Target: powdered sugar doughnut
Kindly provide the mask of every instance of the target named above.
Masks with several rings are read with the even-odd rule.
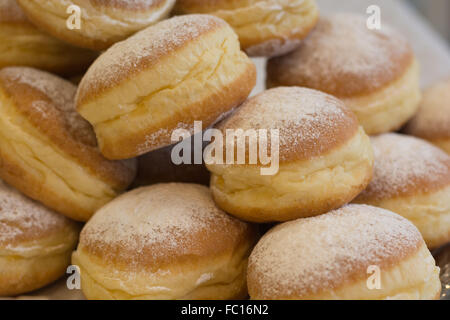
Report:
[[[0,68],[11,66],[28,66],[64,75],[73,75],[85,71],[89,65],[96,57],[97,53],[88,50],[77,48],[46,34],[35,27],[27,18],[15,0],[1,0],[0,5]]]
[[[440,82],[425,90],[418,113],[414,116],[404,129],[404,132],[427,140],[450,154],[450,78],[449,80]]]
[[[123,191],[133,180],[136,169],[136,162],[132,160],[117,162],[105,159],[100,153],[92,126],[75,111],[74,98],[77,89],[72,83],[45,72],[30,68],[20,67],[10,67],[0,70],[0,177],[28,196],[65,215],[77,220],[85,221],[100,207]]]
[[[217,16],[228,22],[233,28],[238,35],[242,48],[251,56],[275,56],[287,53],[292,50],[298,47],[301,42],[316,24],[318,19],[318,9],[314,0],[239,0],[241,1],[219,0],[212,1],[206,0],[177,0],[174,11],[181,14],[192,13],[205,13]]]
[[[64,274],[70,260],[70,256],[76,244],[78,238],[79,226],[75,223],[38,203],[26,197],[0,180],[0,296],[10,296],[25,293],[39,288],[54,281]]]
[[[450,241],[450,157],[445,152],[423,140],[403,135],[393,133],[380,135],[371,139],[375,157],[374,174],[373,178],[366,190],[361,193],[354,201],[358,203],[365,203],[388,209],[401,215],[413,222],[421,232],[428,246],[433,249]]]
[[[357,15],[347,14],[337,14],[322,18],[315,29],[297,50],[285,56],[271,59],[268,63],[267,70],[268,74],[267,81],[268,87],[283,86],[303,86],[319,90],[333,95],[343,100],[355,113],[367,133],[371,135],[395,130],[401,127],[416,111],[420,100],[419,77],[419,68],[411,48],[404,38],[384,23],[380,30],[371,30],[367,28],[365,18]]]
[[[82,230],[78,250],[74,252],[72,261],[81,268],[82,282],[82,289],[87,299],[220,299],[243,298],[247,295],[245,279],[248,256],[257,236],[255,227],[229,216],[215,206],[208,187],[191,184],[172,183],[155,185],[136,189],[117,198],[98,211]]]
[[[204,128],[210,126],[224,113],[237,106],[247,98],[255,84],[256,78],[255,67],[250,60],[240,49],[237,37],[231,28],[221,19],[206,15],[187,15],[166,20],[146,29],[109,49],[90,67],[80,84],[77,96],[77,109],[94,127],[102,153],[108,158],[113,159],[131,158],[171,144],[171,136],[174,129],[184,129],[193,132],[195,121],[202,121]]]
[[[278,225],[265,234],[255,247],[249,259],[248,274],[248,283],[249,293],[252,299],[300,299],[304,300],[319,299],[323,300],[336,299],[438,299],[441,288],[439,277],[439,271],[419,232],[413,224],[398,215],[383,209],[364,205],[350,205],[320,216],[295,220]]]
[[[268,90],[248,100],[229,117],[215,127],[223,133],[225,139],[222,163],[217,163],[217,159],[204,159],[211,174],[211,188],[216,203],[227,212],[245,220],[260,222],[283,221],[320,214],[341,206],[350,201],[367,186],[372,174],[372,152],[369,139],[359,125],[355,116],[341,101],[331,96],[315,90],[296,87],[281,87]],[[227,138],[228,130],[233,130],[236,136],[245,138],[248,130],[253,130],[258,140],[255,145],[272,159],[270,164],[262,164],[260,152],[256,163],[251,163],[250,143],[237,144],[233,137]],[[227,164],[226,153],[235,150],[235,161]],[[278,130],[279,150],[272,150],[272,146],[277,142],[275,132],[270,130]],[[245,163],[238,163],[237,155],[241,152],[245,152]],[[263,167],[274,171],[262,174]],[[262,129],[267,131],[267,135],[255,132]]]
[[[68,0],[17,0],[30,20],[39,27],[55,37],[77,46],[98,50],[104,50],[116,42],[120,41],[168,16],[176,0]],[[69,14],[68,9],[76,5],[79,9],[80,26],[71,28],[67,27],[67,22],[73,23],[69,16],[76,14],[74,10]]]

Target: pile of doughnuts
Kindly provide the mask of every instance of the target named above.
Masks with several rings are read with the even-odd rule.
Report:
[[[322,299],[439,299],[441,290],[439,270],[430,251],[450,243],[450,81],[439,83],[421,93],[418,62],[406,38],[384,23],[380,30],[368,30],[363,15],[337,14],[322,17],[314,0],[297,1],[285,0],[160,0],[70,1],[82,19],[80,28],[67,28],[67,0],[0,0],[0,107],[0,296],[17,296],[44,287],[64,275],[71,264],[81,277],[81,289],[86,299]],[[257,71],[249,56],[267,57],[267,90],[252,96]],[[200,121],[203,132],[196,129]]]

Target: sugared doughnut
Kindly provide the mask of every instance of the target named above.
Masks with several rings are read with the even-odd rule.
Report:
[[[383,22],[381,30],[371,30],[367,28],[365,18],[357,15],[347,14],[336,14],[325,18],[321,18],[316,28],[297,50],[284,56],[272,59],[268,62],[267,71],[267,87],[282,86],[301,86],[313,88],[333,95],[343,100],[355,113],[367,134],[372,135],[395,130],[399,128],[416,112],[420,98],[419,77],[419,67],[411,48],[406,40]]]
[[[233,28],[238,35],[243,49],[251,56],[274,56],[284,54],[298,47],[301,42],[316,24],[318,19],[318,9],[314,0],[245,0],[241,1],[233,0],[177,0],[174,11],[181,14],[192,13],[205,13],[217,16],[228,22]]]
[[[206,15],[187,15],[166,20],[144,30],[124,41],[113,46],[94,62],[80,84],[77,96],[77,110],[94,126],[101,151],[107,158],[114,159],[131,158],[170,144],[173,130],[182,129],[193,131],[195,121],[202,121],[205,128],[210,125],[225,112],[235,107],[245,100],[254,86],[256,74],[255,67],[246,55],[241,51],[237,37],[231,28],[221,19]]]
[[[399,214],[413,222],[422,234],[425,241],[430,248],[435,248],[450,241],[450,156],[443,151],[423,140],[399,134],[390,133],[381,135],[371,138],[375,159],[373,179],[365,190],[356,198],[355,202],[368,204],[384,208]]]
[[[17,0],[29,19],[38,26],[55,37],[77,46],[99,50],[106,49],[114,43],[120,41],[168,16],[176,0],[116,0],[112,1],[98,0],[73,0],[69,1],[63,0]],[[71,17],[75,12],[67,13],[68,9],[74,5],[78,6],[80,13],[80,28],[67,28],[67,21],[72,22]]]
[[[205,163],[212,174],[211,187],[216,202],[223,210],[245,220],[259,222],[282,221],[320,214],[339,207],[350,201],[366,187],[372,175],[372,152],[369,139],[359,125],[355,116],[341,101],[329,95],[315,90],[296,87],[281,87],[268,90],[248,100],[235,113],[215,127],[223,133],[226,141],[224,145],[226,149],[223,154],[234,148],[243,149],[236,143],[233,147],[234,139],[226,138],[227,130],[244,130],[240,133],[235,131],[236,135],[244,137],[247,130],[279,129],[279,170],[262,175],[262,162],[251,164],[249,160],[243,163],[220,164],[206,153]],[[258,138],[258,149],[272,155],[271,147],[264,146],[264,134]],[[250,161],[249,147],[241,151],[237,150],[235,154],[244,151]]]
[[[75,223],[38,203],[26,197],[0,180],[0,296],[10,296],[25,293],[39,288],[54,281],[65,273],[66,268],[69,264],[72,251],[75,247],[78,238],[79,226]]]
[[[76,113],[74,102],[76,87],[67,81],[45,72],[25,67],[11,67],[0,70],[0,177],[28,196],[73,219],[85,221],[100,207],[123,191],[133,180],[136,168],[136,162],[132,160],[117,162],[105,159],[98,149],[94,132],[88,122]]]
[[[418,112],[405,127],[404,132],[427,140],[450,154],[450,78],[449,80],[438,83],[428,89],[424,92],[422,101]]]
[[[248,288],[251,299],[336,300],[350,299],[355,300],[408,299],[438,299],[441,288],[439,277],[439,269],[415,226],[401,216],[380,208],[362,205],[349,205],[326,214],[315,217],[295,220],[278,225],[265,234],[255,247],[249,259],[248,274]]]
[[[257,231],[254,226],[233,218],[217,208],[207,187],[193,184],[158,184],[152,186],[135,189],[117,198],[99,210],[85,226],[81,233],[79,246],[73,255],[72,262],[80,267],[81,273],[82,290],[88,299],[222,299],[243,298],[247,296],[246,279],[247,258],[257,237]]]
[[[97,54],[89,50],[81,49],[74,47],[52,37],[38,30],[35,26],[31,24],[17,4],[15,0],[2,0],[0,3],[0,68],[11,66],[25,66],[34,67],[64,75],[71,75],[81,72],[86,69],[95,58]],[[34,1],[27,1],[31,3]]]

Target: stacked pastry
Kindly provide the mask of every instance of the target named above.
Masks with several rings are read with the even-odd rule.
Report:
[[[368,30],[364,18],[343,13],[319,18],[315,1],[259,0],[234,1],[166,0],[73,1],[80,11],[81,28],[66,28],[67,1],[1,0],[0,7],[2,50],[0,57],[0,179],[0,250],[0,296],[18,295],[44,286],[60,277],[71,262],[79,268],[83,293],[89,299],[242,299],[249,296],[253,299],[438,299],[440,292],[439,270],[429,250],[450,242],[450,156],[437,147],[448,148],[450,110],[447,103],[448,83],[439,84],[425,92],[423,100],[419,86],[419,65],[407,40],[384,23],[381,30]],[[256,80],[256,69],[247,55],[269,57],[267,68],[267,90],[249,99]],[[196,121],[225,138],[220,145],[197,143]],[[178,149],[200,151],[200,164],[181,164],[171,157]],[[249,132],[275,132],[276,140],[249,137]],[[261,158],[262,150],[276,163],[275,171]],[[81,74],[70,82],[47,71],[66,76]],[[173,145],[176,131],[185,140]],[[401,128],[414,137],[392,132]],[[242,155],[243,162],[235,161],[234,155]]]

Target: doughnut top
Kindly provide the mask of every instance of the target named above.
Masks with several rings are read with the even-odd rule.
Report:
[[[105,159],[98,150],[95,134],[91,125],[76,112],[74,101],[76,87],[70,82],[46,72],[26,67],[9,67],[0,70],[0,90],[3,90],[13,103],[15,110],[21,114],[34,128],[38,130],[56,146],[72,157],[88,167],[92,167],[94,174],[98,174],[107,180],[127,180],[132,166],[130,161],[115,162]],[[128,168],[125,175],[123,168]]]
[[[422,101],[418,112],[412,119],[405,128],[405,132],[417,136],[428,139],[442,139],[450,138],[450,78],[429,88],[424,92]]]
[[[29,23],[28,20],[22,10],[16,2],[15,0],[1,0],[0,3],[0,23],[6,22],[19,23]]]
[[[68,226],[75,226],[75,223],[61,215],[47,208],[41,204],[26,197],[0,180],[0,247],[12,248],[15,245],[25,242],[42,239],[44,237],[54,233],[63,231]]]
[[[401,77],[413,61],[413,52],[406,40],[399,34],[383,23],[381,30],[369,30],[366,25],[366,18],[358,15],[350,14],[336,14],[321,19],[316,27],[298,49],[285,56],[271,59],[268,64],[268,80],[274,85],[295,85],[309,87],[323,91],[341,98],[369,94],[384,87],[393,81]]]
[[[281,162],[285,161],[306,160],[324,154],[346,142],[355,135],[359,126],[355,115],[339,100],[330,95],[311,89],[296,87],[280,87],[267,90],[248,100],[228,118],[219,124],[217,128],[223,131],[226,137],[226,129],[241,129],[245,130],[252,129],[279,129],[279,156]],[[270,146],[270,133],[269,131],[268,144]],[[266,149],[270,151],[270,147]]]
[[[417,229],[412,223],[400,216],[384,209],[363,205],[349,205],[319,216],[295,220],[278,225],[263,236],[253,251],[249,259],[248,276],[248,282],[250,295],[257,298],[294,298],[318,293],[322,291],[337,288],[347,282],[367,278],[367,267],[374,264],[382,269],[391,267],[418,250],[423,243],[422,237]]]
[[[358,196],[357,200],[372,199],[384,199],[399,196],[413,195],[419,193],[424,193],[439,189],[450,185],[450,157],[443,151],[429,143],[423,140],[408,136],[393,133],[389,133],[370,138],[374,152],[374,171],[372,180],[366,189]]]
[[[218,28],[228,26],[223,20],[209,15],[187,15],[176,17],[160,22],[141,31],[121,42],[116,43],[100,56],[91,66],[83,78],[80,84],[77,97],[77,105],[79,106],[132,77],[150,68],[160,62],[165,57],[169,55],[198,38]]]
[[[80,237],[80,245],[82,249],[107,261],[119,264],[124,264],[129,270],[139,270],[143,268],[155,272],[160,268],[175,263],[193,263],[194,259],[225,254],[235,249],[240,243],[245,243],[253,232],[253,227],[228,215],[216,206],[207,187],[193,184],[172,183],[168,184],[158,184],[133,190],[117,198],[99,210],[85,226]]]
[[[138,11],[147,10],[152,8],[161,6],[165,2],[172,0],[87,0],[92,5],[98,7],[105,7],[119,9],[123,9],[133,11]]]

